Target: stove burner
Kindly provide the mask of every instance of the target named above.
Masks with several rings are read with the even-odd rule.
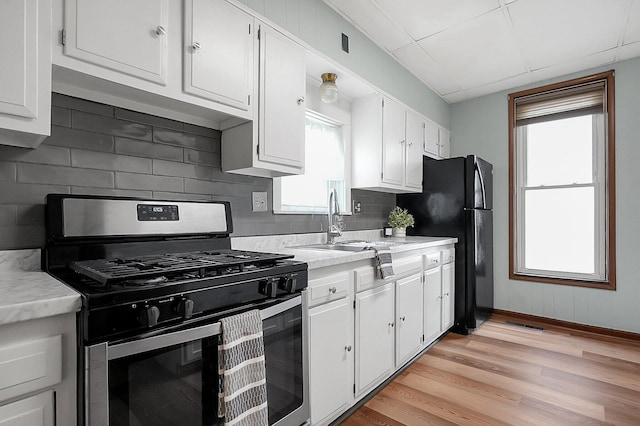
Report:
[[[237,273],[272,266],[279,260],[293,257],[288,255],[229,250],[193,252],[143,256],[126,259],[119,258],[111,259],[101,259],[71,262],[70,267],[76,272],[106,285],[116,283],[133,285],[156,284],[168,281],[167,274],[178,275],[173,279],[214,276]]]

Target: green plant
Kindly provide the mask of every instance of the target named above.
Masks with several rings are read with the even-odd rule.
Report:
[[[412,214],[411,214],[405,209],[395,206],[389,214],[389,219],[388,224],[393,228],[405,228],[410,226],[413,227],[415,222]]]

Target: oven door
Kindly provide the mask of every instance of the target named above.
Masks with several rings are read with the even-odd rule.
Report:
[[[217,417],[217,347],[220,330],[219,321],[208,324],[197,324],[192,328],[112,345],[102,343],[85,348],[85,361],[84,424],[90,426],[209,425],[223,424]],[[299,295],[282,302],[270,301],[270,306],[260,309],[263,323],[267,385],[267,397],[270,425],[297,425],[305,423],[309,417],[307,394],[306,316],[303,312],[302,299]]]

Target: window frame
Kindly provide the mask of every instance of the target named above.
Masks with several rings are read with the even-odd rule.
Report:
[[[616,286],[615,238],[616,234],[615,213],[615,100],[614,70],[600,73],[509,94],[508,99],[509,164],[509,279],[555,284],[614,290]],[[523,259],[518,259],[518,244],[523,244],[523,239],[518,237],[523,233],[523,224],[518,219],[524,216],[519,215],[517,199],[525,193],[519,185],[519,178],[522,180],[524,171],[518,169],[517,165],[523,154],[516,146],[518,130],[516,126],[516,99],[533,96],[552,91],[563,89],[598,81],[605,81],[605,107],[604,122],[606,139],[603,165],[605,170],[603,174],[604,182],[595,183],[594,187],[604,184],[604,195],[606,199],[604,205],[605,225],[604,240],[599,247],[605,247],[605,253],[597,253],[605,256],[605,264],[604,279],[600,280],[587,279],[583,280],[576,278],[579,274],[574,273],[572,277],[562,277],[547,275],[538,270],[523,270]],[[596,228],[596,238],[599,238],[598,233]],[[593,220],[598,221],[597,217]]]

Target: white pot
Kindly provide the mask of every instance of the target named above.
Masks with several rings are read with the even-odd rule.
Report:
[[[406,228],[393,228],[393,236],[396,237],[406,237]]]

